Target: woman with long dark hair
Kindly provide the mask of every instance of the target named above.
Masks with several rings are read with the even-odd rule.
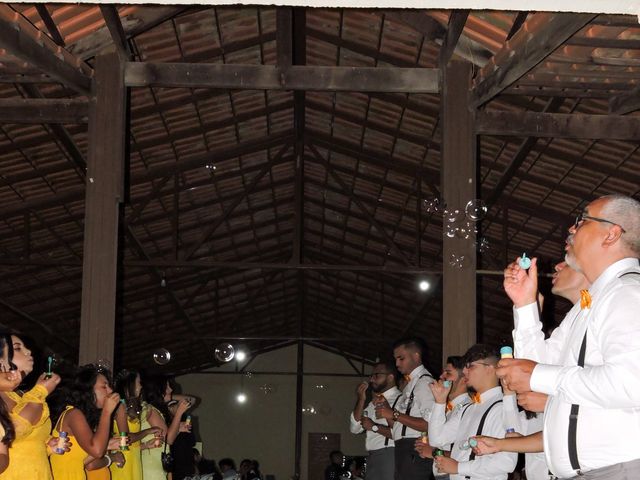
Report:
[[[55,374],[48,375],[44,374],[38,378],[36,385],[30,390],[25,393],[18,389],[10,392],[0,392],[0,396],[9,414],[15,430],[15,438],[11,446],[10,456],[11,460],[6,469],[0,476],[1,480],[20,480],[26,478],[36,478],[44,480],[52,480],[51,471],[48,458],[49,454],[54,452],[55,442],[48,442],[51,429],[51,423],[48,406],[45,401],[46,397],[54,390],[60,381],[60,377]],[[34,361],[30,350],[19,336],[4,334],[4,342],[7,346],[8,354],[7,359],[11,368],[15,368],[22,378],[28,375],[34,370]]]
[[[7,335],[0,335],[0,373],[0,390],[7,392],[12,391],[20,385],[21,377],[16,370],[10,371],[9,350],[9,345],[12,339]],[[15,438],[15,430],[8,411],[4,401],[0,399],[0,474],[6,470],[9,464],[9,448]]]
[[[53,434],[54,438],[58,438],[61,432],[67,432],[69,439],[74,446],[69,454],[62,456],[51,456],[51,464],[55,480],[86,480],[85,467],[92,472],[91,478],[108,480],[110,476],[108,467],[113,461],[124,466],[124,460],[120,454],[113,458],[106,454],[111,432],[111,417],[120,400],[119,395],[111,390],[107,372],[94,365],[86,365],[79,368],[70,387],[66,408],[57,421]]]

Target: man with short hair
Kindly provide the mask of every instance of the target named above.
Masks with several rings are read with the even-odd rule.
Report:
[[[393,477],[395,464],[394,455],[394,444],[388,422],[385,418],[376,419],[374,400],[381,397],[393,408],[396,404],[401,393],[396,386],[396,368],[392,361],[383,361],[375,364],[368,382],[361,382],[357,389],[357,400],[353,411],[350,417],[350,431],[355,434],[366,432],[366,438],[365,445],[368,452],[367,463],[367,480],[389,480]],[[373,395],[372,401],[365,407],[367,392],[369,386]]]
[[[640,269],[638,261],[640,254],[640,202],[620,195],[610,195],[591,202],[577,218],[567,237],[565,259],[570,266],[584,275],[592,286],[581,295],[579,311],[564,328],[558,328],[546,342],[539,328],[535,302],[535,261],[528,272],[514,267],[505,277],[505,285],[513,283],[509,295],[513,300],[517,315],[516,331],[522,344],[527,344],[538,356],[537,361],[521,359],[502,360],[498,372],[510,389],[520,392],[534,391],[550,395],[545,412],[543,441],[546,459],[552,473],[561,478],[614,479],[640,478],[640,451],[636,444],[640,434],[640,351]]]
[[[426,432],[428,428],[427,420],[433,407],[434,399],[428,385],[434,381],[433,377],[423,365],[423,359],[426,355],[426,344],[422,339],[415,337],[407,337],[394,342],[393,352],[397,367],[400,373],[404,375],[407,383],[394,409],[387,401],[377,402],[376,415],[381,418],[385,418],[392,426],[392,433],[395,444],[395,480],[423,480],[431,475],[432,459],[420,458],[414,448],[415,440],[421,436],[421,432]]]
[[[474,390],[473,402],[455,411],[447,419],[446,412],[447,397],[452,387],[445,387],[443,381],[430,385],[436,403],[429,419],[429,438],[431,444],[442,447],[453,443],[450,457],[438,456],[434,459],[438,472],[449,474],[452,480],[470,479],[475,480],[506,480],[509,473],[513,471],[517,462],[517,455],[503,452],[493,455],[477,457],[469,446],[468,439],[476,435],[487,435],[498,438],[505,438],[505,428],[503,420],[502,391],[495,371],[498,360],[497,349],[481,344],[475,344],[464,355],[465,367],[463,371],[468,386]]]

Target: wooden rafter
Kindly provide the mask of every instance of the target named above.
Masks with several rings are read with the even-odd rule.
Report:
[[[484,104],[517,81],[553,52],[569,38],[596,16],[592,14],[582,14],[548,13],[542,12],[531,15],[511,40],[506,42],[502,49],[496,53],[489,63],[483,68],[475,80],[472,92],[471,105],[477,107]]]
[[[19,14],[8,6],[3,4],[0,8],[0,48],[6,49],[10,54],[23,61],[34,66],[53,78],[72,88],[82,94],[89,94],[91,81],[91,69],[80,60],[58,45],[50,38],[35,28]]]
[[[295,65],[283,70],[276,66],[200,64],[128,62],[126,66],[125,79],[127,86],[134,87],[150,86],[165,87],[245,89],[256,90],[294,90],[388,92],[421,93],[438,93],[438,70],[426,68],[342,67],[301,66]]]
[[[101,4],[100,9],[114,44],[120,56],[123,61],[128,60],[132,57],[131,49],[128,43],[127,37],[123,28],[122,22],[116,6],[109,4],[110,5]]]
[[[0,100],[0,123],[33,124],[50,124],[54,123],[63,124],[79,124],[88,122],[88,104],[86,100],[82,99],[28,99],[4,98]]]
[[[439,65],[440,69],[445,68],[454,53],[470,12],[469,10],[453,10],[450,15],[446,34],[441,47],[439,58]]]
[[[640,85],[629,92],[612,97],[609,102],[609,113],[616,115],[624,115],[640,109]]]
[[[62,47],[65,47],[65,42],[63,38],[58,29],[56,24],[47,8],[46,4],[35,4],[35,8],[43,21],[46,27],[49,32],[49,34],[56,44]]]

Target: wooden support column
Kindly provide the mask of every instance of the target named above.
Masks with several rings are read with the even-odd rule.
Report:
[[[463,212],[468,201],[477,197],[476,152],[476,137],[474,131],[474,116],[469,107],[469,97],[472,69],[471,64],[452,60],[443,72],[442,97],[442,174],[441,183],[443,196],[449,210],[457,209]],[[453,238],[443,235],[443,357],[463,354],[476,340],[476,255],[474,243],[475,236],[471,235],[469,239]],[[449,263],[452,255],[459,257],[464,256],[464,266],[460,268]]]
[[[126,93],[122,65],[116,53],[96,56],[92,94],[89,110],[89,143],[86,182],[85,224],[79,360],[80,364],[102,359],[112,362],[114,353],[119,205],[124,197],[125,130]]]

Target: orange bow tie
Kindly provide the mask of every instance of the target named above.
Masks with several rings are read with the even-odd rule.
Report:
[[[476,392],[471,395],[472,402],[477,404],[480,403],[481,403],[481,396],[480,394]]]
[[[449,401],[446,406],[446,411],[449,412],[453,410],[454,408],[454,407],[453,403]]]
[[[411,375],[404,375],[404,378],[407,383],[410,382],[411,378]]]
[[[581,309],[587,308],[590,309],[592,301],[591,296],[588,290],[581,290],[580,293],[580,305]]]

